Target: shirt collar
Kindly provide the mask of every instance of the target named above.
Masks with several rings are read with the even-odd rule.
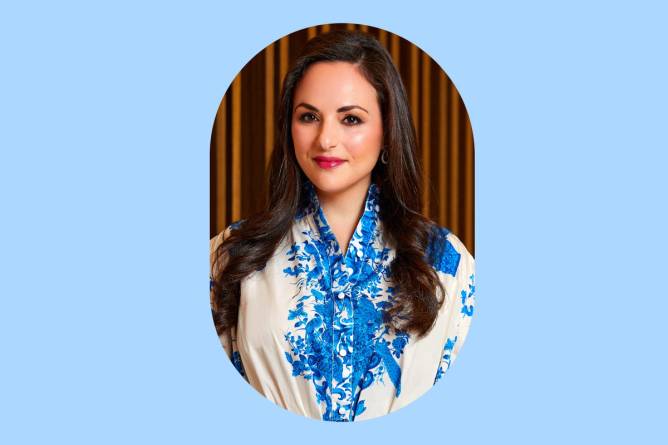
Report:
[[[380,191],[378,185],[372,182],[367,191],[364,204],[364,210],[356,227],[351,240],[350,245],[355,245],[364,249],[375,237],[379,219],[379,197]],[[320,204],[316,190],[312,183],[307,178],[303,184],[303,188],[305,195],[305,205],[299,217],[311,215],[320,235],[321,239],[329,244],[333,249],[337,244],[336,239],[326,219]],[[341,252],[344,246],[340,246]]]

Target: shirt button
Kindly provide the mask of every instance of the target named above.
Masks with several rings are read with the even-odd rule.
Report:
[[[345,294],[344,292],[340,292],[338,295],[339,300],[340,299],[344,299],[345,298]]]
[[[339,355],[342,357],[345,357],[347,353],[348,352],[344,349],[340,349],[339,351]]]
[[[338,410],[338,412],[340,415],[344,415],[346,413],[346,409],[344,407],[340,407]]]
[[[358,250],[357,252],[357,256],[360,258],[364,257],[363,256],[363,252],[362,250]]]

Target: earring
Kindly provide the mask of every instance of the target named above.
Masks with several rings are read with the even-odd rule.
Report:
[[[383,149],[381,155],[381,162],[384,164],[388,164],[388,153],[386,149]]]

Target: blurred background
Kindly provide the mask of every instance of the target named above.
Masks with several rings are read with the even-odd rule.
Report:
[[[474,145],[471,125],[462,99],[446,73],[422,50],[408,41],[392,33],[370,26],[344,23],[316,26],[300,30],[275,41],[252,58],[237,75],[223,97],[215,118],[211,139],[210,186],[210,238],[225,229],[230,223],[257,212],[265,206],[267,183],[266,170],[275,139],[275,112],[283,78],[307,41],[318,34],[337,29],[359,30],[375,36],[389,51],[401,75],[407,92],[418,139],[418,157],[423,167],[423,214],[456,234],[474,256]]]

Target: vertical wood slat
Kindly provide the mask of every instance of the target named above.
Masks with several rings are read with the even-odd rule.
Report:
[[[226,174],[227,168],[227,150],[216,150],[216,156],[217,163],[216,167],[217,171],[216,195],[217,202],[216,209],[216,223],[218,227],[227,225],[227,188]],[[220,145],[227,146],[227,100],[225,95],[222,100],[217,118],[217,127],[218,131],[217,140]]]
[[[381,29],[380,31],[379,29],[379,34],[378,38],[382,46],[383,45],[387,50],[388,46],[387,37],[387,33],[386,31]]]
[[[272,150],[273,152],[274,132],[274,73],[275,69],[274,60],[274,44],[272,43],[266,48],[264,56],[265,56],[265,168],[268,166]]]
[[[468,122],[465,126],[465,132],[464,171],[466,178],[464,189],[464,217],[463,238],[462,240],[473,254],[475,241],[474,226],[474,200],[475,196],[474,165],[474,144],[471,126]]]
[[[461,169],[459,151],[459,97],[453,85],[450,82],[449,89],[449,105],[448,109],[451,123],[450,144],[451,162],[448,170],[449,176],[449,191],[451,219],[451,230],[456,233],[460,233],[459,193],[460,169]]]
[[[419,119],[420,115],[418,106],[419,102],[419,59],[418,48],[411,44],[410,53],[410,104],[413,120],[419,138]]]
[[[399,36],[395,34],[391,34],[391,47],[390,51],[395,65],[396,66],[398,70],[400,66],[400,45]]]
[[[426,53],[422,52],[422,66],[421,64],[422,74],[421,82],[422,90],[422,110],[421,112],[422,118],[420,122],[422,129],[421,133],[422,157],[423,168],[424,172],[423,177],[423,215],[428,218],[430,217],[431,199],[431,180],[432,172],[430,163],[431,157],[431,124],[430,120],[431,96],[431,92],[430,88],[431,82],[431,69],[430,58]]]
[[[232,222],[241,218],[241,146],[242,142],[241,135],[241,99],[242,77],[241,72],[234,80],[232,84],[232,158],[231,164],[232,169],[231,173],[232,177],[232,194],[231,198],[232,202]]]
[[[439,120],[439,127],[438,131],[439,139],[438,145],[439,151],[439,166],[438,170],[439,192],[439,220],[443,225],[446,220],[446,212],[448,200],[446,198],[446,178],[449,176],[447,170],[447,107],[446,98],[447,86],[446,77],[444,72],[439,69],[439,82],[438,86],[439,96],[438,110]]]
[[[280,39],[279,48],[279,82],[282,84],[286,75],[288,70],[289,56],[289,40],[287,36]]]

